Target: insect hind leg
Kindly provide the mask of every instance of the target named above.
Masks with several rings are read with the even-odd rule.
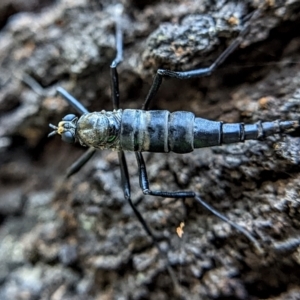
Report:
[[[200,68],[188,71],[174,71],[166,69],[158,69],[154,78],[153,82],[147,95],[144,103],[141,109],[148,110],[150,103],[154,97],[157,93],[162,83],[164,77],[167,77],[181,79],[188,79],[198,77],[209,76],[238,48],[246,34],[249,32],[251,20],[257,18],[260,12],[259,9],[249,14],[245,17],[246,25],[239,35],[216,59],[209,67]]]
[[[192,191],[177,191],[173,192],[165,191],[152,191],[150,188],[146,168],[146,166],[141,152],[135,152],[139,168],[139,176],[140,186],[142,190],[145,195],[164,197],[173,198],[193,198],[206,209],[219,218],[230,225],[235,229],[240,232],[245,236],[253,243],[257,250],[261,253],[263,252],[260,246],[258,241],[256,240],[252,234],[242,227],[230,220],[224,215],[219,212],[203,200],[202,201],[201,197]]]

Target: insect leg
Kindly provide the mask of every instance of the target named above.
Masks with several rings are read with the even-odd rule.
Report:
[[[66,178],[68,178],[79,171],[89,160],[95,153],[96,151],[96,149],[90,147],[88,150],[87,150],[68,168],[66,174],[65,173]]]
[[[173,198],[193,198],[206,209],[219,218],[230,225],[238,231],[245,235],[254,245],[260,252],[262,252],[261,248],[258,242],[247,230],[228,219],[228,218],[219,212],[203,200],[195,192],[191,191],[177,191],[173,192],[163,191],[151,191],[149,185],[148,177],[147,175],[146,166],[141,152],[135,152],[139,168],[139,176],[140,186],[144,194],[147,195],[164,197]]]
[[[138,210],[134,205],[131,199],[130,183],[127,164],[124,152],[120,151],[118,154],[120,165],[121,177],[121,181],[125,199],[126,199],[133,210],[137,218],[148,235],[152,240],[153,244],[155,245],[159,252],[160,256],[164,258],[167,262],[167,270],[174,285],[174,286],[179,293],[180,289],[178,283],[175,275],[164,252],[161,250],[155,237],[141,214]]]
[[[114,109],[119,109],[119,83],[118,79],[117,66],[122,62],[123,56],[123,39],[121,27],[119,23],[120,22],[116,22],[116,52],[117,50],[116,56],[110,66],[111,84],[111,95]],[[128,201],[135,214],[142,226],[146,232],[151,238],[153,242],[157,247],[161,251],[157,244],[155,237],[147,224],[141,214],[138,210],[134,205],[131,199],[131,194],[129,177],[127,164],[125,155],[123,151],[119,151],[118,156],[120,164],[121,180],[123,190],[125,199]]]
[[[128,202],[131,207],[137,218],[159,252],[160,256],[164,258],[167,262],[167,270],[169,274],[175,288],[179,294],[180,289],[175,275],[164,252],[160,248],[156,239],[143,217],[136,207],[134,205],[131,198],[130,182],[129,177],[127,164],[124,152],[119,150],[118,157],[120,165],[121,181],[122,186],[124,194],[124,197]],[[119,83],[118,79],[117,66],[122,62],[123,56],[123,42],[121,26],[117,20],[116,25],[116,47],[117,53],[115,58],[111,64],[110,68],[111,82],[111,94],[113,106],[114,110],[119,108]]]
[[[77,112],[81,114],[88,113],[89,111],[75,98],[64,89],[62,87],[58,87],[57,90],[58,93],[74,108]]]
[[[111,86],[112,96],[111,94],[114,109],[119,109],[119,89],[117,69],[118,64],[122,61],[123,51],[122,33],[120,24],[116,21],[116,46],[117,54],[115,58],[111,64]],[[67,171],[66,176],[67,178],[78,172],[89,160],[95,153],[97,151],[93,148],[89,148],[86,152],[75,161]],[[81,114],[87,113],[89,112],[81,103],[65,90],[61,87],[57,87],[57,92],[74,108]]]
[[[67,178],[78,172],[88,161],[95,153],[97,149],[91,148],[89,148],[89,149],[85,151],[85,153],[78,158],[68,169],[65,176]],[[88,113],[89,111],[75,98],[64,89],[61,87],[57,87],[57,92],[74,108],[81,114]]]
[[[249,25],[249,21],[258,16],[259,10],[254,11],[256,12],[250,14],[250,15],[246,16],[247,22],[246,26],[241,32],[237,38],[233,41],[209,67],[201,68],[193,70],[187,71],[173,71],[165,69],[158,69],[144,103],[141,109],[147,110],[151,101],[154,97],[158,91],[161,85],[163,77],[168,77],[180,79],[187,79],[197,77],[207,76],[211,75],[213,71],[222,64],[229,55],[236,50],[242,41],[244,37],[248,32],[250,28]]]
[[[114,110],[119,108],[119,83],[118,79],[117,66],[122,62],[123,58],[123,38],[121,26],[117,20],[116,25],[116,32],[115,36],[116,40],[116,56],[110,66],[111,86],[111,96]]]

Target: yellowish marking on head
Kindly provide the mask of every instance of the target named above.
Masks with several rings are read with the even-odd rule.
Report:
[[[57,133],[61,135],[61,134],[65,132],[65,130],[64,126],[65,122],[64,121],[60,121],[62,122],[59,122],[58,126]]]

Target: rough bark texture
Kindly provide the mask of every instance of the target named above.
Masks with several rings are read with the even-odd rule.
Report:
[[[123,196],[116,152],[100,151],[78,174],[64,181],[64,172],[84,150],[78,146],[64,144],[58,137],[47,139],[49,122],[56,124],[66,112],[74,112],[55,92],[56,86],[63,86],[90,110],[111,109],[109,75],[109,65],[114,56],[114,19],[120,7],[116,1],[78,1],[58,1],[37,11],[33,1],[26,9],[35,11],[19,13],[8,19],[12,12],[1,13],[0,52],[0,147],[1,155],[0,178],[0,217],[0,299],[177,299],[164,262],[141,227]],[[263,141],[250,141],[240,144],[198,150],[186,155],[164,154],[145,154],[152,190],[194,190],[205,200],[238,224],[248,229],[261,243],[264,253],[260,255],[245,237],[189,199],[174,200],[144,196],[139,188],[135,158],[132,153],[127,154],[133,198],[150,226],[160,238],[160,247],[166,251],[182,290],[183,299],[300,299],[299,245],[300,141],[297,132],[292,135],[276,136]],[[300,111],[299,31],[300,21],[300,1],[265,1],[260,16],[251,22],[250,30],[240,48],[210,77],[182,81],[165,79],[152,107],[158,109],[191,111],[201,117],[229,122],[254,122],[258,120],[299,119]],[[242,18],[264,1],[130,1],[123,0],[124,60],[119,69],[121,108],[140,108],[158,67],[185,70],[208,65],[224,50],[243,28]],[[176,229],[182,221],[185,225],[182,239],[177,236]],[[15,0],[15,12],[23,9]]]

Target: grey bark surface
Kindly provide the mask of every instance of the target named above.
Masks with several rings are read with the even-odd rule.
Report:
[[[58,137],[47,139],[49,122],[57,124],[63,115],[74,112],[55,92],[57,86],[62,86],[83,103],[90,111],[111,110],[109,72],[109,66],[115,54],[114,23],[121,4],[116,1],[58,1],[41,9],[19,13],[8,19],[9,14],[2,14],[0,37],[0,218],[0,299],[177,299],[164,262],[141,227],[123,196],[116,152],[100,151],[80,172],[64,181],[65,170],[86,150],[78,145],[66,145]],[[191,199],[176,200],[144,196],[139,188],[136,162],[133,152],[127,155],[133,198],[143,216],[160,239],[160,246],[166,252],[181,286],[183,299],[300,299],[299,273],[300,225],[299,221],[300,169],[300,140],[298,131],[292,135],[275,136],[264,141],[249,141],[245,143],[197,150],[189,154],[145,154],[151,189],[175,191],[180,189],[196,191],[206,201],[239,225],[244,226],[260,241],[264,253],[260,255],[246,238],[206,211]],[[156,109],[191,111],[200,117],[227,122],[253,123],[259,120],[300,119],[300,64],[299,52],[300,1],[275,1],[266,1],[259,17],[251,23],[250,29],[241,46],[212,76],[184,81],[166,79],[151,106]],[[124,35],[124,60],[119,69],[121,108],[141,108],[157,68],[169,68],[173,70],[186,70],[209,65],[234,39],[243,28],[242,17],[257,8],[259,1],[145,1],[123,1],[122,20]],[[182,238],[178,237],[175,229],[184,221]]]

